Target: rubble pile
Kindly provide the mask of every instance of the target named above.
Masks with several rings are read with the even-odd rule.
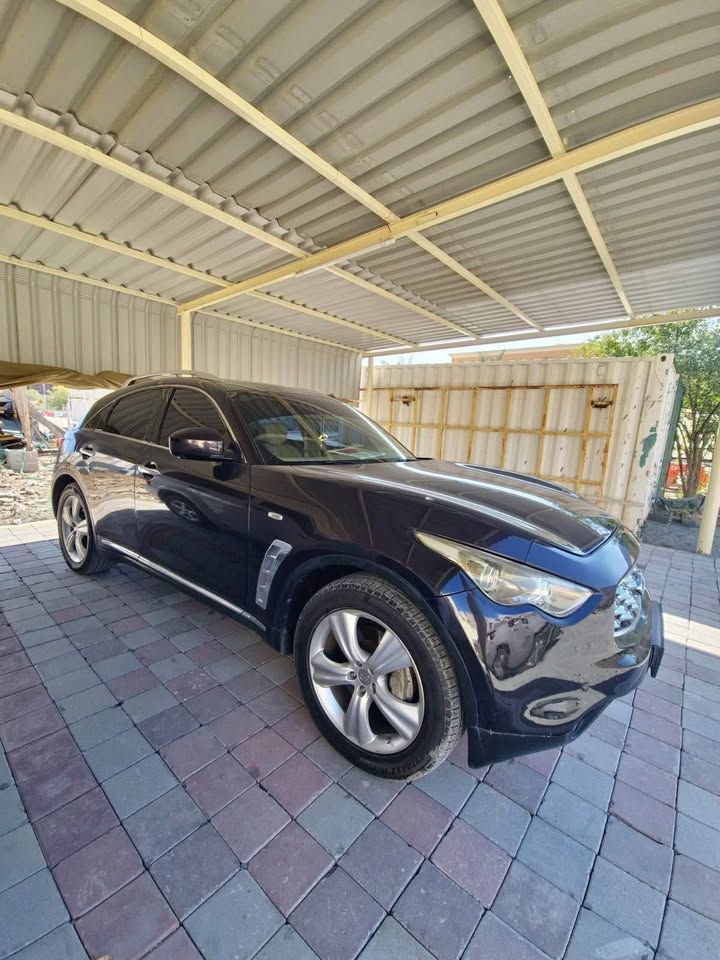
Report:
[[[4,463],[0,463],[0,525],[17,524],[26,522],[52,519],[52,512],[50,504],[50,484],[56,455],[40,455],[39,459],[39,471],[35,473],[16,473],[7,468]]]

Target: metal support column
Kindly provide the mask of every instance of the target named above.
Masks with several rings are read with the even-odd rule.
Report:
[[[363,405],[364,411],[367,415],[372,417],[372,404],[374,385],[374,357],[368,356],[365,370],[366,376],[365,387],[363,399]]]
[[[716,436],[713,457],[713,463],[697,543],[697,553],[711,556],[720,507],[720,424]]]
[[[182,370],[193,370],[192,331],[192,311],[182,311],[178,313],[178,318],[180,322],[180,366]]]

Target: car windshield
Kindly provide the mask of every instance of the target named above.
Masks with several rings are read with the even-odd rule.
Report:
[[[396,440],[370,419],[347,403],[328,397],[299,397],[269,393],[249,393],[237,392],[233,396],[236,409],[258,444],[277,461],[284,463],[327,464],[366,462],[396,462],[416,459],[413,455]]]

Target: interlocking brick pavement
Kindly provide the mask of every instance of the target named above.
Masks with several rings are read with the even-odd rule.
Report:
[[[462,743],[445,766],[412,785],[378,780],[351,766],[320,737],[300,700],[291,659],[276,654],[242,626],[163,582],[124,565],[89,581],[68,571],[58,551],[53,523],[0,528],[0,960],[80,960],[108,953],[114,960],[459,960],[688,960],[716,960],[720,953],[720,624],[718,561],[660,547],[644,547],[640,558],[652,590],[664,603],[667,649],[660,676],[616,703],[573,745],[479,770],[468,770]]]

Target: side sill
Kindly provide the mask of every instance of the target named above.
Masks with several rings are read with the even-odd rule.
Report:
[[[265,635],[265,626],[256,618],[240,607],[234,604],[223,597],[192,581],[146,558],[135,551],[102,537],[97,537],[99,546],[115,551],[142,567],[158,574],[183,586],[228,609],[238,616],[251,622],[258,629]]]

